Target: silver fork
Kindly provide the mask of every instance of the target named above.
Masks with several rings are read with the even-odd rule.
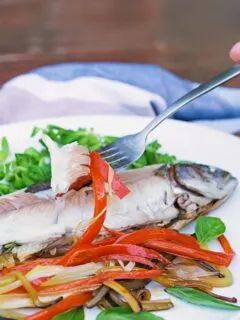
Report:
[[[104,158],[114,169],[118,169],[123,168],[129,165],[138,159],[144,152],[146,145],[146,141],[149,134],[154,129],[162,122],[177,111],[188,103],[203,95],[224,83],[240,74],[240,64],[236,64],[227,70],[221,73],[210,80],[200,85],[186,94],[175,102],[169,107],[160,115],[153,119],[144,129],[139,132],[135,134],[128,135],[120,138],[115,142],[106,146],[98,151],[102,158]]]

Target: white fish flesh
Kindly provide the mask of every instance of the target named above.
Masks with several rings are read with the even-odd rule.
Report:
[[[168,227],[179,229],[200,215],[205,214],[217,207],[231,195],[236,187],[237,181],[231,174],[225,171],[198,164],[178,164],[167,166],[153,166],[121,173],[121,177],[131,191],[122,201],[115,196],[109,199],[105,224],[107,227],[118,230],[127,230],[148,227]],[[30,257],[34,254],[42,255],[57,254],[69,247],[72,241],[72,237],[77,231],[78,235],[82,234],[92,217],[93,213],[93,194],[91,186],[86,186],[77,191],[73,190],[60,199],[55,199],[51,190],[34,194],[28,193],[22,191],[0,198],[0,247],[2,255],[11,253],[16,260],[22,261]]]

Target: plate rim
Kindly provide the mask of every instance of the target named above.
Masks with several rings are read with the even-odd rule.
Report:
[[[86,119],[94,118],[93,122],[97,121],[101,122],[102,119],[115,120],[115,121],[121,119],[122,122],[125,119],[132,119],[134,122],[134,119],[147,121],[152,119],[152,117],[142,116],[138,116],[132,115],[134,116],[104,115],[76,115],[76,116],[41,118],[4,124],[0,126],[0,136],[4,136],[4,131],[2,135],[1,129],[6,129],[9,131],[15,130],[16,127],[21,126],[27,125],[28,126],[32,126],[43,123],[47,124],[48,123],[53,123],[58,121],[70,123],[72,118],[74,121],[74,127],[78,118],[79,120]],[[164,124],[171,123],[174,127],[174,124],[185,127],[192,128],[195,130],[199,129],[202,130],[215,133],[215,135],[219,137],[224,139],[224,144],[226,143],[226,139],[233,141],[237,141],[236,144],[240,146],[240,139],[233,135],[222,131],[215,128],[210,127],[206,125],[197,123],[173,119],[167,119]],[[239,314],[234,314],[229,318],[230,314],[228,312],[226,315],[226,320],[236,320],[240,319],[240,312],[236,312]]]
[[[26,125],[30,125],[35,123],[48,122],[50,123],[56,121],[61,121],[74,119],[75,122],[78,117],[79,119],[83,118],[116,119],[134,119],[134,118],[139,120],[142,119],[151,121],[153,118],[148,116],[126,115],[79,115],[73,116],[69,116],[55,117],[46,117],[28,120],[3,124],[0,124],[0,129],[11,129],[11,127],[21,126]],[[240,142],[240,138],[232,134],[213,127],[200,123],[194,122],[175,119],[167,118],[162,124],[171,123],[175,123],[186,126],[194,128],[201,128],[210,132],[210,131],[227,138]],[[2,136],[1,133],[0,131],[0,136]]]

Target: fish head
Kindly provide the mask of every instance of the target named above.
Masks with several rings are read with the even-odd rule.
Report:
[[[170,171],[170,175],[177,185],[186,190],[194,194],[208,198],[213,199],[219,199],[228,198],[234,191],[237,185],[237,179],[230,173],[224,170],[218,168],[200,164],[194,164],[180,163],[171,167]]]
[[[233,193],[238,183],[236,178],[232,176],[232,174],[224,170],[218,168],[200,164],[190,163],[178,163],[178,164],[160,167],[156,170],[155,174],[166,180],[170,181],[175,198],[174,206],[179,212],[176,218],[171,221],[167,226],[171,228],[179,230],[197,218],[198,216],[207,214],[217,208],[229,198]]]

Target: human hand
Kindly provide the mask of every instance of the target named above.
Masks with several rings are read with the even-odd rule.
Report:
[[[235,44],[231,49],[229,53],[230,58],[234,61],[236,62],[240,62],[240,42],[239,42]]]

